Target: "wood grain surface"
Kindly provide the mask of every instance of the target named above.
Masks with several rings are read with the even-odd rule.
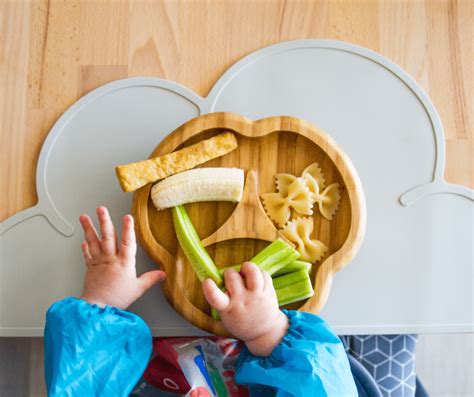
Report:
[[[129,76],[157,76],[178,82],[204,96],[223,72],[236,61],[259,48],[285,40],[304,38],[328,38],[348,41],[379,52],[404,68],[427,92],[441,115],[447,139],[447,165],[445,174],[448,181],[474,187],[474,179],[472,167],[473,144],[473,17],[474,1],[416,0],[408,1],[346,0],[318,1],[300,0],[288,1],[266,0],[161,1],[91,0],[0,0],[0,221],[36,203],[35,168],[40,148],[53,123],[77,99],[92,89],[110,81]]]
[[[282,173],[300,176],[306,167],[316,162],[320,166],[327,184],[339,183],[341,199],[337,213],[331,221],[321,216],[318,210],[314,209],[314,236],[328,247],[328,252],[313,267],[311,277],[316,292],[310,299],[293,304],[287,308],[318,313],[326,303],[332,283],[333,275],[352,260],[358,251],[363,239],[366,223],[366,206],[361,182],[351,161],[330,136],[308,122],[292,117],[270,117],[254,122],[242,116],[231,113],[212,113],[192,119],[172,132],[155,149],[149,157],[164,155],[226,131],[231,131],[237,136],[238,146],[234,151],[205,163],[205,167],[235,167],[243,169],[247,175],[243,200],[238,204],[222,202],[190,203],[186,207],[193,224],[218,267],[240,264],[250,259],[278,236],[278,228],[268,217],[260,202],[259,195],[275,191],[275,174]],[[150,196],[151,183],[139,189],[134,195],[133,210],[139,240],[148,255],[166,271],[167,278],[163,285],[165,295],[170,303],[183,317],[196,326],[214,334],[228,336],[221,323],[212,319],[209,306],[204,298],[201,283],[180,248],[175,234],[169,231],[174,229],[171,218],[171,209],[156,211]],[[255,227],[255,223],[261,224],[263,228]]]

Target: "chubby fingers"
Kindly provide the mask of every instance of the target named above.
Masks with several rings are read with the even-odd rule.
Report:
[[[263,290],[264,286],[264,277],[262,271],[254,263],[250,262],[245,262],[241,267],[241,271],[245,277],[245,282],[246,286],[249,291],[258,291]]]
[[[83,241],[82,245],[81,243],[81,247],[83,254],[83,256],[87,266],[89,266],[91,263],[92,257],[90,253],[89,246],[87,242],[88,241]]]
[[[270,289],[274,291],[274,288],[272,278],[269,274],[268,272],[262,272],[263,279],[264,283],[264,287],[263,287],[265,290]]]
[[[116,236],[113,224],[111,220],[110,215],[106,207],[102,206],[98,207],[96,211],[98,216],[99,221],[102,240],[101,242],[102,252],[107,255],[113,255],[117,253],[116,240]]]
[[[244,281],[240,274],[236,270],[231,268],[232,269],[227,269],[224,273],[224,280],[225,286],[231,297],[237,296],[241,296],[245,291],[245,286]]]
[[[219,311],[223,311],[227,309],[229,305],[230,301],[229,296],[219,289],[219,288],[214,281],[210,279],[203,280],[202,286],[204,295],[207,301],[211,306]]]
[[[86,242],[88,246],[88,251],[90,256],[100,255],[101,251],[100,241],[92,221],[88,215],[82,214],[79,219],[84,233],[84,237]]]
[[[128,259],[135,256],[137,250],[135,233],[134,228],[134,218],[130,215],[125,215],[123,219],[122,226],[122,233],[120,246],[119,253],[123,258]]]

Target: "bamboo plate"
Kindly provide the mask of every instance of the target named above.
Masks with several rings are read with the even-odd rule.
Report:
[[[312,278],[316,294],[311,298],[287,307],[317,314],[323,307],[330,292],[333,275],[352,260],[359,249],[365,232],[366,216],[365,200],[360,180],[349,158],[327,134],[305,121],[296,118],[283,116],[267,118],[253,122],[239,115],[230,113],[211,113],[192,119],[174,131],[157,146],[149,157],[154,157],[174,151],[227,130],[234,131],[238,140],[238,148],[229,154],[205,163],[204,167],[236,167],[244,169],[246,177],[243,199],[239,204],[219,202],[194,203],[186,205],[190,217],[211,256],[220,268],[248,260],[279,236],[279,231],[266,214],[259,199],[260,194],[275,191],[274,175],[283,172],[299,176],[305,167],[314,162],[319,163],[328,184],[338,182],[341,188],[341,201],[339,209],[331,222],[323,218],[315,207],[314,214],[314,236],[330,248],[327,253],[313,268]],[[150,197],[151,183],[136,191],[134,196],[133,209],[139,241],[149,256],[165,270],[168,276],[163,286],[166,297],[175,310],[197,327],[218,335],[228,335],[220,322],[212,319],[209,306],[203,296],[200,282],[179,247],[174,229],[170,210],[156,211]]]

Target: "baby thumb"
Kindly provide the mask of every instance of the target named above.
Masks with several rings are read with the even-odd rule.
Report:
[[[160,270],[152,270],[154,271],[150,271],[143,274],[138,278],[143,287],[144,292],[145,291],[166,278],[166,273]]]

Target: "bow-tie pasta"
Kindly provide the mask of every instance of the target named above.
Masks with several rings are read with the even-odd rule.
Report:
[[[295,243],[297,251],[301,254],[301,260],[307,261],[313,263],[317,262],[324,256],[328,249],[325,244],[318,240],[311,237],[314,227],[314,222],[312,217],[307,218],[299,218],[287,223],[285,227],[281,231],[284,236],[291,242]]]
[[[320,167],[317,163],[313,163],[304,169],[301,176],[306,180],[305,176],[308,175],[312,177],[316,181],[319,186],[319,189],[324,189],[325,185],[325,180]],[[289,185],[296,179],[296,176],[290,174],[284,173],[279,174],[275,175],[277,191],[284,197],[287,193]]]
[[[304,174],[303,178],[304,177],[307,188],[308,187],[312,194],[313,201],[318,204],[320,212],[326,219],[331,220],[339,207],[341,197],[338,183],[334,183],[328,186],[321,192],[320,191],[322,188],[314,178],[309,174]]]
[[[303,179],[305,185],[310,191],[313,204],[317,203],[321,214],[327,219],[331,221],[339,206],[341,197],[338,183],[331,184],[325,188],[326,180],[318,163],[312,163],[304,169],[300,178],[287,173],[275,174],[277,193],[269,193],[262,196],[268,214],[280,227],[284,226],[291,216],[291,207],[300,215],[311,215],[307,212],[302,212],[298,210],[299,207],[291,206],[287,205],[287,199],[289,195],[289,187],[298,179]],[[308,206],[304,206],[305,211]]]
[[[314,202],[312,198],[313,195],[308,188],[302,178],[294,178],[293,182],[285,189],[285,194],[277,193],[269,193],[262,195],[263,203],[269,216],[282,228],[287,223],[290,218],[292,209],[301,214],[306,215],[312,215],[313,213],[312,209]]]

